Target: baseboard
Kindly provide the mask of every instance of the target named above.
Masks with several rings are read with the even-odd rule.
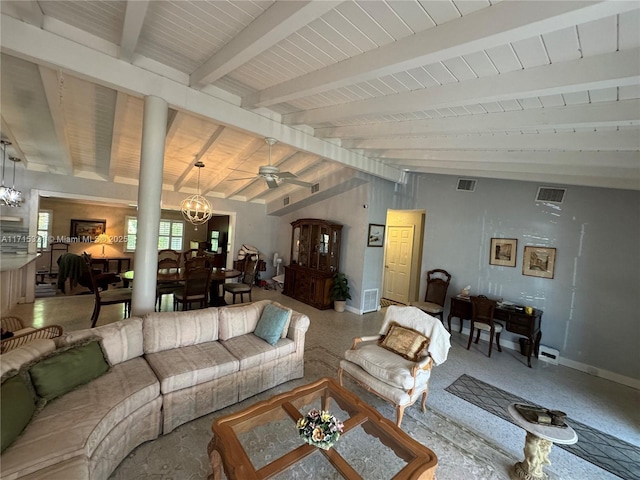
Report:
[[[559,365],[565,366],[580,371],[621,384],[628,386],[635,389],[640,390],[640,379],[636,379],[603,369],[599,368],[559,356],[558,361]],[[520,349],[519,344],[509,340],[501,339],[501,347],[511,349],[519,353]],[[487,342],[489,341],[489,335],[481,330],[481,339]],[[461,334],[469,336],[469,328],[464,327]],[[454,328],[452,324],[452,329]]]

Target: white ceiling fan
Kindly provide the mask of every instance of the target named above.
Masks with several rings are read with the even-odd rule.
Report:
[[[283,183],[288,183],[308,187],[312,187],[311,183],[300,180],[296,175],[290,172],[280,172],[279,167],[271,165],[271,153],[272,147],[277,141],[275,138],[268,137],[264,140],[269,146],[269,158],[268,165],[260,166],[256,177],[249,177],[252,178],[256,178],[260,177],[264,178],[269,188],[276,188]],[[239,178],[237,179],[229,179],[232,180],[245,180],[250,178]],[[235,170],[239,172],[243,170]]]

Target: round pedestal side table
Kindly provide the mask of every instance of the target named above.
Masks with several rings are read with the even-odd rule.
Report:
[[[516,408],[514,403],[508,406],[507,411],[517,425],[523,428],[527,432],[524,449],[524,460],[515,464],[510,474],[511,480],[547,480],[548,476],[543,470],[544,465],[550,465],[549,456],[553,443],[562,444],[573,444],[577,442],[578,437],[575,431],[570,427],[549,426],[530,422],[521,415]]]

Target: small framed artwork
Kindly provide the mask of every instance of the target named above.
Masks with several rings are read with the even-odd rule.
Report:
[[[384,243],[384,234],[385,226],[377,224],[369,224],[368,235],[368,240],[367,247],[382,247]]]
[[[95,237],[106,232],[106,219],[93,219],[89,220],[81,219],[71,219],[70,224],[70,237],[91,237],[91,239],[95,239]]]
[[[523,260],[523,275],[552,279],[554,275],[556,252],[555,248],[536,246],[525,246]]]
[[[516,263],[517,249],[517,239],[491,238],[490,255],[490,265],[494,265],[511,267],[515,267]]]

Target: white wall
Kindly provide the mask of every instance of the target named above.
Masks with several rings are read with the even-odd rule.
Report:
[[[422,275],[432,268],[443,268],[453,275],[449,294],[455,294],[470,283],[472,293],[490,294],[518,303],[532,305],[543,310],[542,327],[542,344],[556,348],[569,365],[580,368],[588,365],[604,372],[596,372],[613,378],[616,374],[640,380],[640,192],[568,186],[563,204],[551,206],[534,201],[539,184],[479,178],[475,192],[459,192],[455,190],[458,177],[437,175],[419,175],[415,207],[427,210]],[[540,245],[557,248],[554,280],[521,275],[524,245]],[[491,237],[518,238],[516,268],[489,266],[489,245]],[[507,341],[511,334],[505,333]]]

